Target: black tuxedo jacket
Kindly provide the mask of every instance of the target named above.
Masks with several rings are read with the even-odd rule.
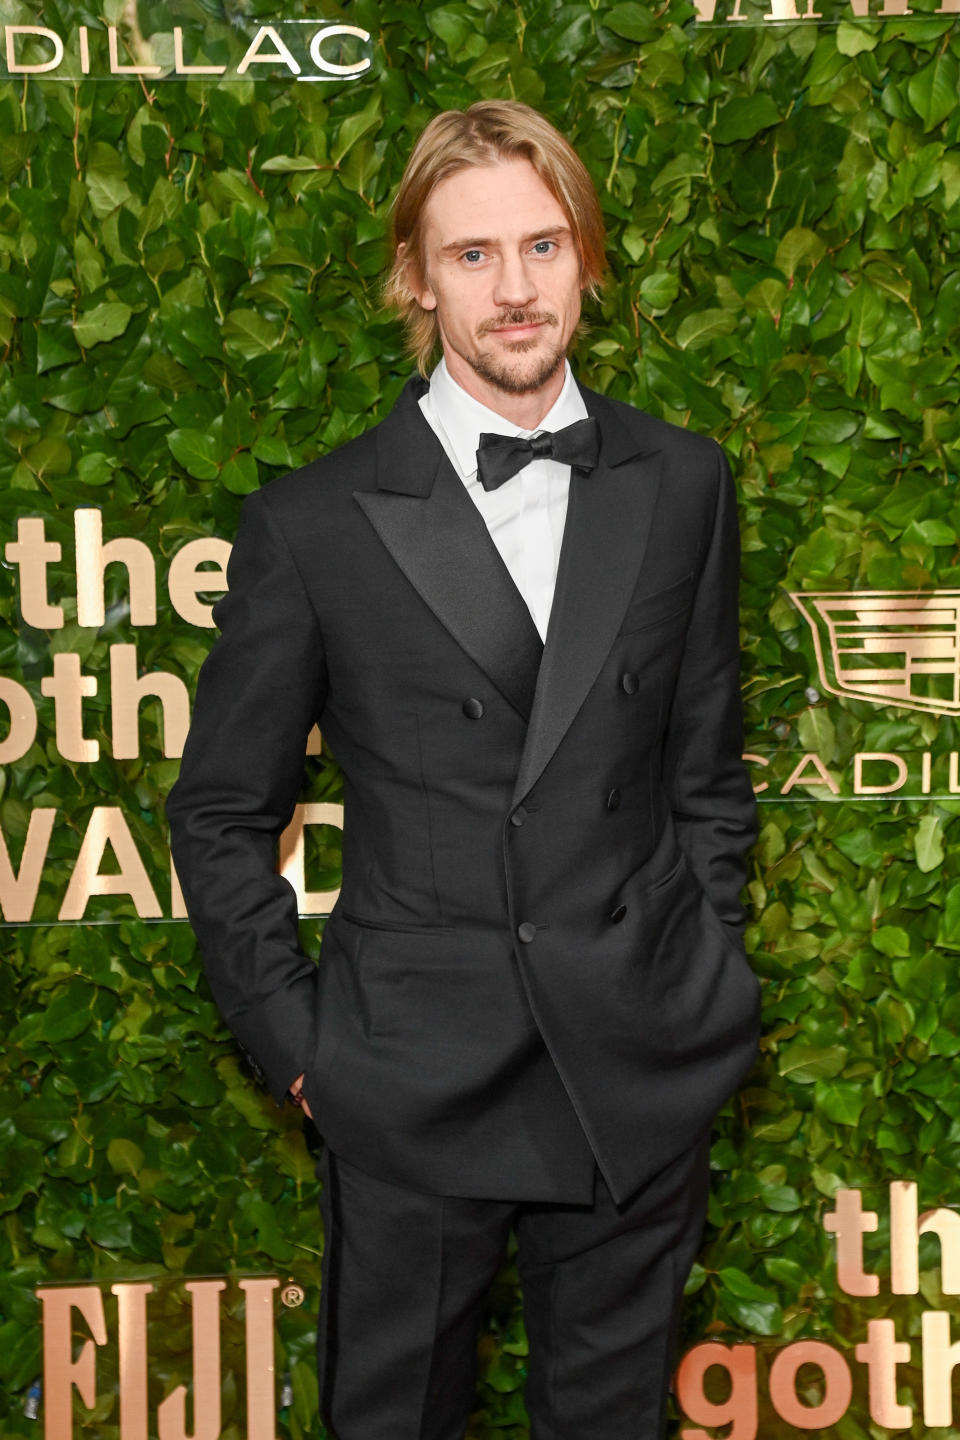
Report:
[[[602,457],[591,475],[573,474],[555,594],[545,647],[478,513],[416,403],[425,382],[411,380],[388,418],[356,440],[247,498],[216,617],[222,633],[202,669],[181,775],[167,803],[174,858],[214,994],[229,1026],[260,1065],[277,1099],[300,1072],[317,1125],[333,1151],[380,1177],[439,1193],[522,1199],[589,1200],[595,1159],[619,1201],[695,1141],[747,1071],[756,1047],[759,988],[742,949],[744,859],[755,834],[755,801],[741,756],[735,495],[727,464],[715,443],[583,389],[602,430]],[[275,845],[299,795],[307,731],[318,721],[344,772],[343,885],[315,966],[298,947],[295,896],[275,870]]]

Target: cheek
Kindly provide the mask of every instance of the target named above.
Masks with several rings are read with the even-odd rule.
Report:
[[[446,315],[448,328],[464,335],[474,335],[479,325],[495,311],[486,295],[485,288],[478,284],[463,288],[455,295],[449,297]]]
[[[574,320],[579,316],[582,300],[582,292],[580,284],[579,265],[569,268],[562,276],[557,276],[557,283],[552,287],[558,303],[562,306],[564,314]]]
[[[564,312],[568,337],[576,327],[581,313],[581,293],[578,286],[572,292],[568,292],[564,298]]]
[[[475,291],[480,287],[476,284],[466,283],[467,277],[446,274],[436,279],[434,292],[438,309],[446,316],[448,323],[454,323],[462,316],[469,316],[476,305]]]

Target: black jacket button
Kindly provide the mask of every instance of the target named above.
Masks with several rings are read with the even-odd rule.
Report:
[[[527,810],[521,805],[514,810],[510,817],[511,824],[517,827],[524,825],[527,816]]]
[[[476,720],[482,717],[484,713],[484,705],[478,698],[471,697],[464,700],[462,707],[463,714],[468,718]]]
[[[617,787],[610,790],[606,800],[606,808],[611,811],[615,810],[619,807],[622,797],[621,792]]]
[[[533,941],[536,935],[537,930],[537,926],[530,922],[524,922],[519,925],[517,933],[519,938],[523,943],[527,944]]]
[[[631,695],[635,694],[639,687],[639,678],[635,673],[629,672],[625,672],[621,677],[620,681],[621,687],[626,694]]]
[[[627,911],[627,906],[624,904],[620,904],[610,913],[609,917],[610,923],[619,924],[625,918]]]

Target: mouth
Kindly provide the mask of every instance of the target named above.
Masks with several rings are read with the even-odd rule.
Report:
[[[537,333],[543,326],[543,322],[536,321],[495,327],[492,332],[507,339],[526,339]]]
[[[480,327],[478,338],[493,334],[508,343],[529,342],[539,337],[540,333],[546,329],[558,325],[557,317],[551,312],[525,312],[519,310],[505,313],[502,319],[495,321],[491,319]]]

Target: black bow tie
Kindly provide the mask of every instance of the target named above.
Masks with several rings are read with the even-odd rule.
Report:
[[[587,471],[595,467],[599,452],[600,434],[598,422],[592,415],[555,432],[544,432],[528,439],[491,433],[480,433],[477,453],[478,477],[485,491],[493,491],[536,458],[548,458]]]

